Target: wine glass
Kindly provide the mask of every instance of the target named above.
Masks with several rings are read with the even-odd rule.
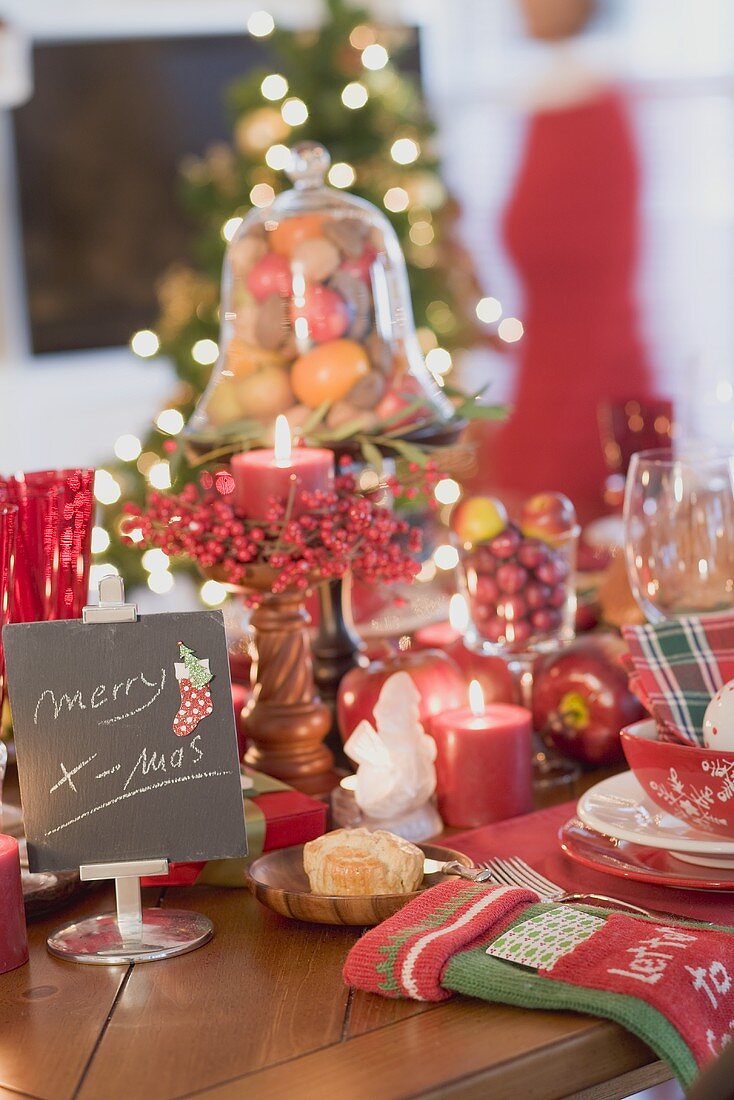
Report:
[[[624,504],[625,552],[628,575],[634,596],[649,622],[655,623],[683,615],[720,613],[734,609],[734,456],[694,450],[677,454],[653,449],[633,455],[627,476]]]

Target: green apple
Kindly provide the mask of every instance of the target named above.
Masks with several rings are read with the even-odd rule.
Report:
[[[451,517],[451,526],[458,538],[465,544],[471,545],[491,540],[506,528],[508,521],[507,513],[502,502],[495,498],[487,496],[478,496],[465,499],[456,506]]]

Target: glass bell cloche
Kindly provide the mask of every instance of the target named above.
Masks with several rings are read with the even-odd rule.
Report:
[[[228,246],[223,269],[219,357],[206,390],[186,428],[187,447],[201,462],[271,442],[276,415],[286,415],[293,434],[311,442],[344,447],[371,439],[379,446],[395,435],[418,437],[436,432],[452,418],[453,407],[426,369],[415,332],[406,268],[397,236],[387,219],[370,203],[325,185],[324,178],[331,159],[318,143],[304,142],[293,147],[289,172],[294,187],[280,194],[267,209],[254,209],[247,215]]]

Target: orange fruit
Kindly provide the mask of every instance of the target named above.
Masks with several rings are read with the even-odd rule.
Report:
[[[266,366],[281,366],[285,360],[280,355],[273,351],[253,346],[238,337],[233,337],[227,348],[225,364],[225,370],[229,371],[238,379],[245,378]]]
[[[251,375],[236,382],[237,395],[245,418],[251,418],[271,422],[278,414],[286,412],[294,403],[293,397],[286,370],[273,365],[268,365],[261,368]]]
[[[339,401],[347,395],[356,382],[370,373],[370,363],[364,348],[356,342],[345,339],[338,339],[321,344],[297,359],[292,366],[291,385],[298,401],[310,408],[316,408],[325,402]]]
[[[321,237],[324,216],[320,213],[309,213],[298,216],[286,218],[278,224],[275,228],[268,231],[268,241],[272,250],[282,256],[290,257],[298,245],[307,240]]]

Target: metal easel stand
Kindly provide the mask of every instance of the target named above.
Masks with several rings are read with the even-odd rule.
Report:
[[[138,963],[169,958],[186,953],[206,944],[213,937],[213,925],[209,919],[193,910],[142,909],[140,880],[142,876],[167,874],[169,860],[163,858],[112,863],[88,864],[80,866],[80,877],[84,882],[114,878],[116,893],[116,913],[107,913],[85,919],[60,929],[47,939],[49,953],[66,960],[99,965]],[[107,575],[99,583],[99,605],[84,607],[83,623],[137,622],[137,610],[135,604],[125,604],[122,578]]]

